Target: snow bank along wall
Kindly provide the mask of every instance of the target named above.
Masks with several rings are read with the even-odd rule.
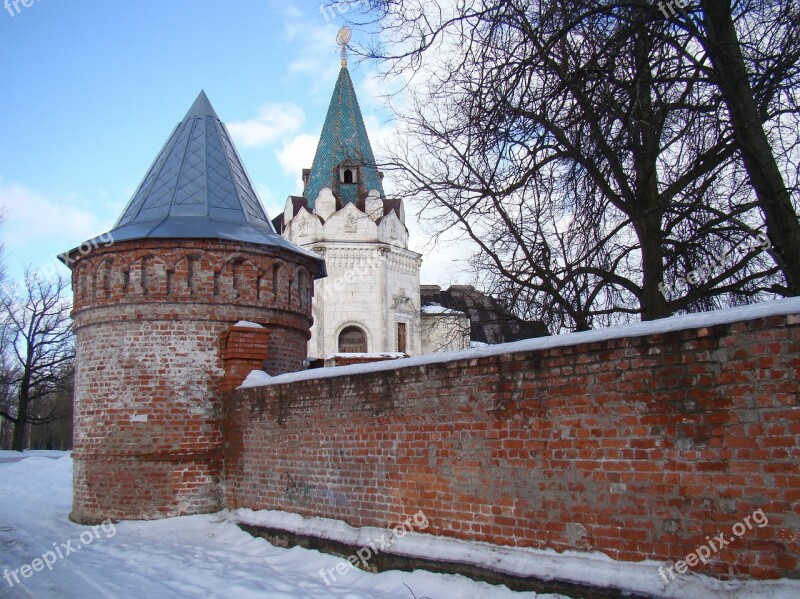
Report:
[[[90,524],[107,518],[144,519],[221,509],[220,473],[222,468],[221,391],[238,385],[250,369],[263,367],[264,347],[268,342],[271,357],[267,364],[273,374],[301,369],[311,324],[311,305],[313,260],[275,247],[223,241],[154,239],[122,242],[73,258],[74,326],[77,337],[74,438],[74,493],[72,519]],[[242,319],[265,325],[263,329],[230,326]]]
[[[422,510],[431,524],[428,533],[505,545],[604,552],[617,560],[680,560],[721,533],[731,542],[691,569],[719,577],[797,577],[800,548],[800,316],[770,316],[732,324],[342,376],[238,390],[224,396],[225,503],[232,508],[274,509],[343,520],[354,526],[385,526],[404,514]],[[746,518],[752,525],[734,539]],[[768,522],[752,518],[761,509]]]

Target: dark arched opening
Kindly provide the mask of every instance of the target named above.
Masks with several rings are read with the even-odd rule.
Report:
[[[359,328],[355,326],[348,326],[340,332],[338,343],[338,353],[367,353],[367,339],[365,333]]]

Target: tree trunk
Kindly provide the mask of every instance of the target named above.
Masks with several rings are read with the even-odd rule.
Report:
[[[28,422],[28,398],[20,396],[19,400],[17,420],[15,424],[12,445],[12,450],[18,451],[22,452],[25,448],[25,440]]]
[[[661,240],[662,232],[660,228],[660,222],[653,222],[657,217],[650,216],[633,222],[641,245],[641,254],[643,279],[642,284],[642,294],[640,300],[642,321],[652,320],[672,316],[672,311],[666,299],[660,290],[659,284],[663,282],[663,250]]]
[[[652,102],[653,84],[651,65],[652,40],[645,33],[646,29],[643,24],[641,32],[636,35],[634,45],[637,76],[634,83],[636,101],[632,102],[633,136],[632,151],[635,171],[636,195],[630,214],[641,248],[642,288],[640,303],[642,320],[651,320],[671,316],[672,312],[666,299],[659,289],[664,277],[663,232],[663,215],[658,187],[658,174],[657,163],[661,130],[655,123],[656,117]]]
[[[790,296],[800,295],[800,223],[762,124],[749,80],[728,0],[702,0],[707,40],[707,49],[717,74],[717,83],[722,93],[733,127],[734,137],[761,207],[766,218],[767,234],[772,243],[787,281],[786,294]]]

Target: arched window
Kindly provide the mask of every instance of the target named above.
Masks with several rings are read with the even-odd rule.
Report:
[[[354,326],[348,326],[340,332],[338,343],[338,353],[363,353],[367,352],[367,341],[365,333],[359,328]]]
[[[356,174],[353,168],[348,167],[341,170],[341,175],[340,182],[346,184],[351,184],[356,183]]]

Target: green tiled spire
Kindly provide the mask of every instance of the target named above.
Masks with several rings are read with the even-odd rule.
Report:
[[[369,191],[374,189],[379,191],[381,197],[385,198],[384,192],[353,85],[347,68],[343,67],[340,72],[331,101],[304,194],[309,208],[313,208],[321,189],[328,186],[342,204],[351,203],[366,197]],[[357,182],[353,184],[340,184],[340,166],[344,164],[357,167]]]

